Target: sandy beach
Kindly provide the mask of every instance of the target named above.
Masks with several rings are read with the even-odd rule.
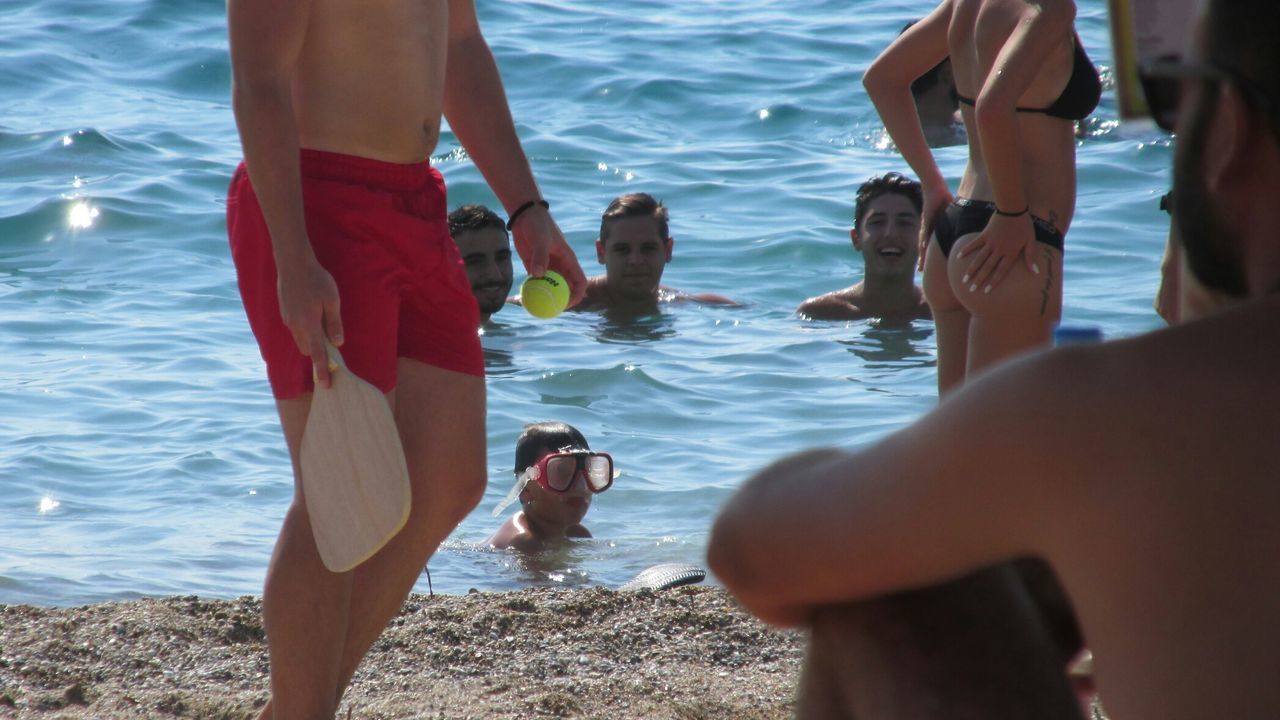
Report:
[[[345,697],[339,718],[672,718],[678,720],[710,718],[790,718],[793,692],[802,660],[803,634],[773,631],[741,611],[721,588],[683,587],[664,591],[617,592],[605,589],[542,589],[450,596],[413,594],[365,659]],[[259,597],[212,601],[191,596],[72,607],[0,606],[0,718],[251,718],[268,697],[268,664]]]

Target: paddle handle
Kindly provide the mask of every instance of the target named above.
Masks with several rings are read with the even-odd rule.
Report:
[[[326,338],[324,342],[327,364],[329,372],[332,373],[340,369],[345,369],[346,365],[338,349]]]

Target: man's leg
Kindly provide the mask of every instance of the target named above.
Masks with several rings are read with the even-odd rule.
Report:
[[[298,399],[278,401],[277,405],[288,449],[293,462],[295,489],[293,501],[287,512],[267,573],[263,601],[263,612],[269,650],[272,699],[261,713],[260,718],[331,717],[335,711],[343,647],[345,639],[353,573],[332,574],[323,564],[318,554],[305,504],[298,462],[301,441],[311,400],[311,393]]]
[[[808,655],[797,702],[797,717],[803,720],[854,718],[861,720],[1023,720],[1081,720],[1080,709],[1063,672],[1057,652],[1016,574],[1006,565],[975,573],[947,584],[867,601],[823,608],[814,618]]]
[[[412,485],[412,511],[405,527],[377,554],[355,569],[348,624],[340,672],[340,688],[345,688],[365,654],[400,608],[436,548],[483,498],[487,480],[484,377],[443,370],[403,357],[398,363],[398,378],[393,400]]]
[[[392,402],[410,474],[413,501],[410,516],[404,528],[378,553],[349,573],[333,574],[322,566],[300,494],[290,508],[264,592],[264,609],[271,652],[272,698],[259,717],[330,717],[335,712],[342,693],[366,652],[401,606],[437,546],[481,500],[487,481],[484,378],[443,370],[402,358],[398,364],[398,386],[388,399]],[[296,459],[310,399],[302,409],[282,407],[281,416],[291,453]]]

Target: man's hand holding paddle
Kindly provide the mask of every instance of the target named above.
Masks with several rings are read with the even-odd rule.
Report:
[[[340,300],[337,286],[332,276],[312,255],[307,259],[287,265],[278,265],[278,293],[282,320],[289,329],[300,351],[311,358],[316,385],[329,389],[331,383],[328,355],[325,348],[326,337],[336,348],[343,344],[343,329],[340,311]]]

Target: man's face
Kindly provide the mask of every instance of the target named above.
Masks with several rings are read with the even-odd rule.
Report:
[[[1216,199],[1212,196],[1206,176],[1206,147],[1221,95],[1219,87],[1206,80],[1199,79],[1184,81],[1178,121],[1174,168],[1174,213],[1188,265],[1198,281],[1206,288],[1237,297],[1245,297],[1248,291],[1243,264],[1240,256],[1241,242],[1238,232],[1225,221]]]
[[[528,482],[520,494],[526,515],[534,515],[539,521],[568,527],[580,523],[586,515],[591,503],[593,494],[590,490],[584,472],[580,469],[575,475],[569,488],[564,492],[554,492],[543,487],[537,482]],[[539,455],[539,459],[558,451],[543,448]]]
[[[486,318],[502,308],[513,284],[512,256],[507,237],[503,230],[493,227],[485,227],[480,229],[461,232],[454,238],[464,262],[465,271],[482,315]]]
[[[608,222],[607,239],[597,242],[598,261],[606,267],[606,282],[610,292],[627,300],[640,301],[656,298],[665,264],[671,260],[672,240],[660,237],[656,221],[648,217],[630,217]]]
[[[866,275],[899,280],[909,283],[913,282],[918,256],[918,237],[920,229],[920,213],[906,196],[896,193],[884,193],[870,202],[858,229],[852,232],[854,247],[863,253]]]

